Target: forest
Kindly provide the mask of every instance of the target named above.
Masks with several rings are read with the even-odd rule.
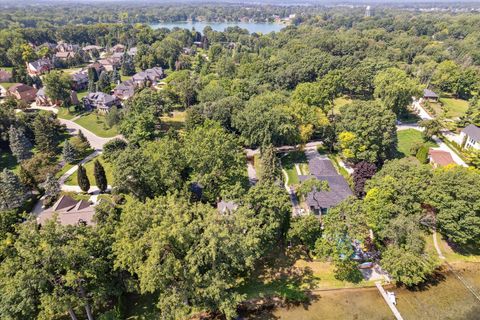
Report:
[[[140,316],[163,319],[235,319],[246,300],[270,294],[265,285],[256,297],[246,294],[258,278],[281,272],[279,257],[324,261],[333,266],[336,280],[359,284],[363,278],[354,259],[356,241],[378,254],[372,258],[401,286],[414,287],[430,280],[443,263],[427,247],[426,239],[435,231],[460,252],[479,255],[480,228],[480,152],[450,141],[451,146],[467,165],[431,166],[427,154],[445,129],[458,135],[468,125],[480,126],[480,16],[475,13],[423,12],[383,7],[367,18],[364,8],[314,8],[267,6],[238,7],[234,5],[143,6],[126,3],[114,7],[101,3],[95,6],[82,4],[56,7],[13,6],[0,12],[0,69],[10,70],[14,82],[45,89],[52,100],[59,101],[57,113],[35,110],[11,97],[0,100],[0,319],[124,319],[137,311],[130,302],[141,300],[152,313]],[[89,67],[86,94],[95,92],[112,93],[118,84],[139,71],[160,67],[166,73],[160,91],[146,85],[136,89],[133,96],[105,115],[93,114],[89,121],[102,118],[119,133],[104,145],[89,179],[83,164],[76,173],[80,190],[75,199],[88,199],[91,184],[98,186],[101,201],[95,206],[94,223],[61,224],[53,218],[40,225],[32,211],[40,197],[47,208],[65,194],[57,180],[96,149],[82,132],[71,135],[61,120],[83,118],[83,107],[68,108],[72,82],[66,71],[101,59],[99,52],[79,54],[40,77],[27,73],[28,63],[54,55],[48,44],[64,42],[82,47],[93,45],[110,49],[120,44],[137,50],[133,57],[123,54],[119,67],[109,72]],[[286,186],[284,145],[301,154],[311,142],[319,142],[316,151],[352,168],[352,174],[343,174],[354,193],[320,218],[314,215],[292,216],[292,206]],[[194,19],[206,21],[270,21],[296,15],[279,33],[259,34],[231,26],[224,31],[151,28],[148,23]],[[308,300],[309,287],[290,284],[298,274],[291,274],[274,295],[294,304]],[[422,106],[433,118],[422,121],[412,107],[427,87],[439,94],[439,100]],[[310,192],[329,187],[306,181],[295,186],[300,200]],[[256,150],[255,165],[258,181],[251,182],[247,173],[247,150]],[[416,141],[406,141],[400,124],[422,127]],[[216,208],[220,202],[234,202],[234,209],[222,213]]]

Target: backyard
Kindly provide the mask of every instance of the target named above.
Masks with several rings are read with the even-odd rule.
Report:
[[[405,157],[410,155],[410,151],[413,146],[419,144],[423,144],[427,147],[439,147],[436,143],[432,141],[425,142],[422,136],[422,132],[414,129],[408,129],[406,130],[401,130],[397,132],[398,140],[398,144],[397,148],[399,157]]]
[[[175,111],[167,115],[165,115],[161,117],[161,124],[162,130],[167,131],[171,128],[175,129],[176,130],[181,130],[184,128],[186,116],[186,112],[184,111]]]
[[[468,108],[468,101],[460,99],[457,99],[449,96],[440,98],[439,103],[429,102],[429,104],[433,110],[436,116],[443,116],[448,119],[455,119],[465,115]]]
[[[74,121],[76,123],[100,137],[107,138],[113,137],[119,134],[116,127],[109,128],[105,121],[105,116],[101,115],[91,112],[81,117]]]

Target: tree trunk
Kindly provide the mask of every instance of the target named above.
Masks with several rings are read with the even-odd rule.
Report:
[[[72,320],[78,320],[76,315],[74,311],[71,307],[69,307],[68,312]]]
[[[88,320],[94,320],[93,314],[90,306],[88,302],[87,303],[86,301],[85,308],[87,315]]]

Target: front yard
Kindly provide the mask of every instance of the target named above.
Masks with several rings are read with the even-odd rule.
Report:
[[[422,136],[422,132],[414,129],[408,129],[406,130],[401,130],[397,132],[398,139],[398,143],[397,150],[400,157],[406,157],[410,155],[410,151],[413,146],[417,144],[423,144],[428,147],[439,147],[436,143],[432,141],[425,142]]]
[[[299,179],[297,169],[295,165],[298,164],[302,174],[308,174],[308,162],[304,152],[302,151],[294,151],[285,154],[281,156],[281,163],[283,168],[287,174],[288,178],[288,185],[295,185],[299,183]]]
[[[74,121],[76,123],[100,137],[107,138],[113,137],[119,134],[116,127],[109,128],[106,124],[104,116],[91,112],[81,117]]]
[[[105,170],[106,175],[107,179],[107,183],[111,185],[112,183],[113,178],[111,166],[108,162],[104,161],[102,157],[101,156],[93,159],[85,164],[84,165],[85,168],[91,185],[95,185],[94,168],[94,161],[97,160],[101,163]],[[77,180],[77,170],[74,174],[69,177],[65,183],[67,185],[78,185]]]

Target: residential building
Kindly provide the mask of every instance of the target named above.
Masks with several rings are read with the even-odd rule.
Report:
[[[423,94],[423,99],[426,100],[433,102],[437,102],[439,98],[439,97],[436,93],[431,90],[427,89],[424,89]]]
[[[103,51],[103,47],[95,45],[88,45],[84,47],[83,46],[82,50],[88,53],[90,53],[95,50],[99,52]]]
[[[35,88],[21,83],[17,83],[10,87],[7,91],[7,96],[11,96],[17,99],[25,102],[28,103],[35,101],[36,97],[37,91]]]
[[[429,158],[430,162],[435,168],[452,164],[456,164],[455,163],[450,152],[442,150],[434,149],[430,148],[429,151]]]
[[[96,225],[93,218],[95,214],[95,208],[91,203],[85,200],[80,200],[78,201],[64,194],[52,207],[42,212],[37,218],[37,223],[44,224],[49,220],[55,219],[62,225],[75,225],[80,223],[84,223],[88,225]]]
[[[61,104],[61,101],[52,101],[47,95],[45,91],[45,87],[44,87],[39,90],[38,91],[36,95],[35,102],[37,106],[57,106]],[[74,90],[71,90],[69,101],[70,104],[74,105],[78,105],[79,103],[78,99],[77,94]]]
[[[160,67],[155,67],[138,73],[133,76],[132,79],[136,86],[142,87],[147,86],[154,86],[158,84],[160,80],[164,78],[164,72],[162,68]]]
[[[461,131],[460,136],[462,142],[462,146],[466,149],[473,148],[479,150],[480,150],[480,128],[472,124],[470,124]]]
[[[72,74],[72,88],[77,91],[79,91],[87,89],[89,80],[88,74],[88,70],[83,69],[82,70],[76,73]]]
[[[84,106],[87,108],[92,108],[97,109],[100,113],[104,114],[108,113],[113,106],[119,106],[120,104],[119,100],[114,96],[101,92],[93,92],[95,93],[90,93],[85,97],[83,99]]]
[[[10,82],[12,77],[12,73],[5,70],[1,70],[0,68],[0,82]]]
[[[62,41],[57,44],[56,49],[57,52],[72,52],[74,53],[79,51],[80,50],[80,46],[75,44],[69,44]]]
[[[105,71],[105,67],[98,61],[88,65],[87,67],[88,69],[92,68],[96,70],[96,71],[99,76],[101,72],[104,71]]]
[[[118,99],[122,100],[126,100],[134,96],[135,90],[135,85],[133,81],[132,80],[128,80],[119,84],[115,87],[113,95],[117,97]]]
[[[45,58],[46,59],[39,59],[35,61],[27,63],[27,71],[30,76],[38,76],[43,74],[53,69],[53,66],[50,60]]]
[[[122,54],[125,50],[126,49],[124,45],[120,44],[118,44],[114,46],[109,50],[113,53],[116,52],[122,52]]]
[[[309,169],[312,175],[300,175],[299,178],[301,182],[311,178],[315,178],[322,181],[326,181],[329,187],[329,191],[320,191],[314,190],[307,195],[305,200],[311,213],[320,216],[327,213],[328,209],[334,207],[353,194],[347,182],[343,176],[338,173],[331,163],[330,159],[326,158],[315,157],[309,161]]]
[[[98,64],[99,62],[103,67],[105,71],[112,71],[116,69],[120,66],[120,60],[119,60],[116,58],[108,58],[106,59],[102,59],[98,60]]]
[[[75,56],[75,52],[71,51],[61,51],[63,52],[58,52],[55,54],[55,58],[59,60],[65,61],[71,59],[73,59]]]

